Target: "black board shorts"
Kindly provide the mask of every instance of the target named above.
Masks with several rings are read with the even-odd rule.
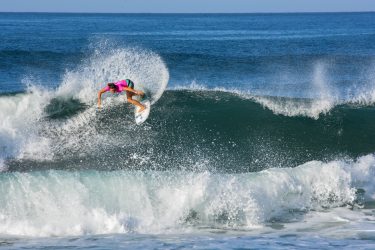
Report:
[[[128,79],[126,79],[127,86],[132,89],[134,89],[134,82]]]

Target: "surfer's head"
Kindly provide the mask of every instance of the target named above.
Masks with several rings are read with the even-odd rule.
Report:
[[[107,84],[111,93],[115,93],[116,91],[116,85],[113,83],[109,83]]]

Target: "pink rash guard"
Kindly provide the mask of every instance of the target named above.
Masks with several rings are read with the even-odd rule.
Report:
[[[128,87],[126,80],[121,80],[119,81],[115,83],[114,83],[116,87],[116,92],[119,93],[125,90],[123,89],[126,87]],[[109,86],[107,86],[103,89],[106,91],[109,91],[110,90]]]

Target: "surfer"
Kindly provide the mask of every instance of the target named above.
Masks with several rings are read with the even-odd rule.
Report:
[[[109,91],[114,94],[115,93],[120,93],[124,91],[126,92],[127,100],[130,103],[140,108],[137,112],[142,112],[146,107],[136,100],[131,99],[135,95],[144,96],[144,92],[137,90],[134,89],[134,84],[131,80],[127,79],[125,80],[121,80],[117,82],[113,83],[108,83],[107,86],[102,89],[98,92],[98,108],[101,108],[101,95],[106,92]]]

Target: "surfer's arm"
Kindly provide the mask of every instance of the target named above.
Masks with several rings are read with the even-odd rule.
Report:
[[[101,105],[101,97],[103,93],[104,93],[108,91],[104,88],[102,89],[98,92],[98,106],[100,109]]]

